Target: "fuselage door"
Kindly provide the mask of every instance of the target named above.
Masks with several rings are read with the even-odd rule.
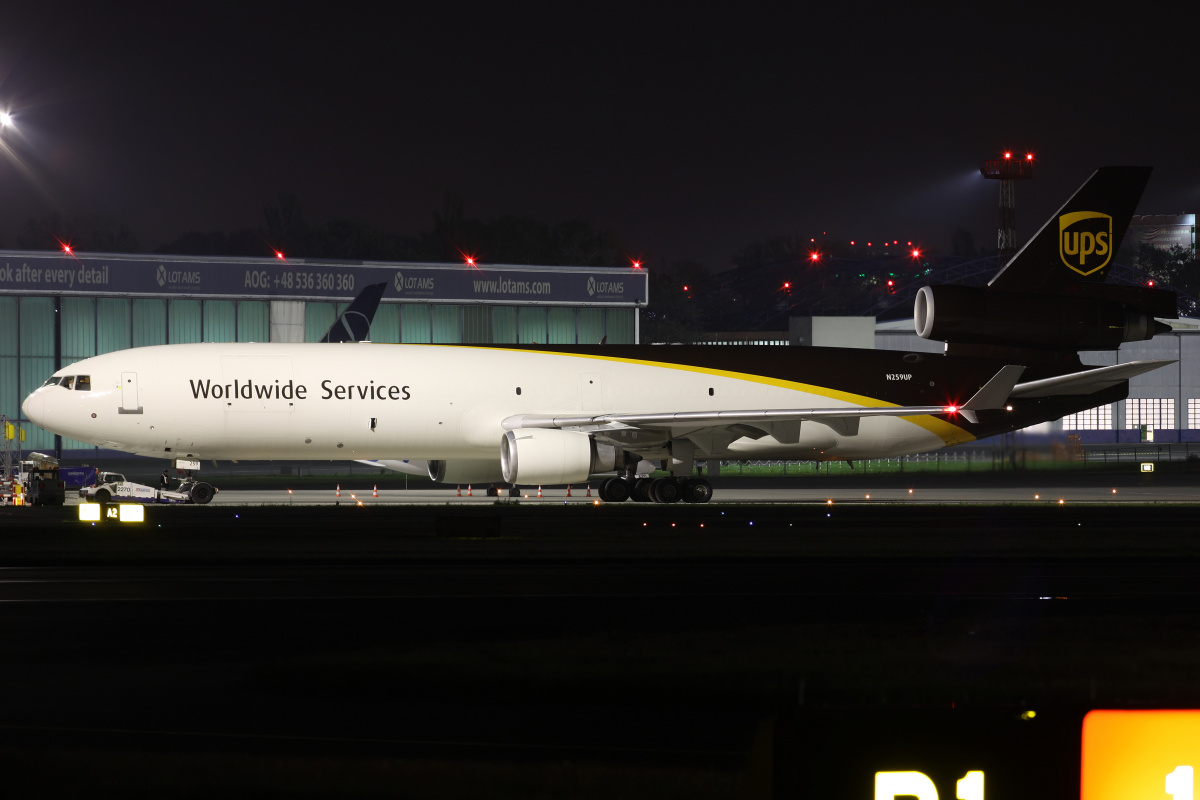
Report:
[[[603,397],[601,378],[600,373],[583,373],[580,377],[582,411],[587,412],[601,412]]]
[[[118,413],[125,414],[142,414],[143,410],[138,401],[138,385],[136,372],[122,372],[121,377],[121,406]]]
[[[272,441],[289,435],[291,419],[306,392],[303,386],[297,386],[292,367],[292,359],[286,356],[232,355],[220,357],[223,383],[225,388],[221,400],[225,413],[225,434],[232,440],[269,445]]]

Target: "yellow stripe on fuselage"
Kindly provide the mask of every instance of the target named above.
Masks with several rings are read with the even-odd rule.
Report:
[[[416,345],[421,346],[438,346],[521,353],[533,353],[543,355],[606,361],[678,370],[733,379],[808,393],[869,408],[899,407],[899,404],[817,385],[791,381],[759,375],[676,363],[610,356],[498,347],[475,347],[468,345]],[[950,445],[968,442],[977,439],[973,434],[941,418],[929,415],[915,415],[902,418],[928,431]]]

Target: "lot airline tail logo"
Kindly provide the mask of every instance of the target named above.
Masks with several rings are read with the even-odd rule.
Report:
[[[1108,266],[1112,256],[1112,217],[1104,213],[1089,211],[1078,211],[1062,215],[1059,219],[1059,246],[1061,259],[1068,268],[1084,276],[1090,275]]]

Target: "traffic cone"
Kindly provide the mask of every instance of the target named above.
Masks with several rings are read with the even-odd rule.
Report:
[[[336,488],[335,497],[340,498],[341,496],[340,487],[340,483],[339,483]]]
[[[542,488],[541,484],[540,486],[539,484],[537,495],[539,498],[543,497]]]
[[[571,489],[571,485],[569,483],[568,486],[566,496],[571,498],[572,494]]]
[[[373,498],[378,498],[378,496],[377,485],[373,485]]]
[[[473,495],[472,486],[469,482],[468,487],[467,497],[472,497]]]
[[[586,497],[592,497],[592,494],[590,488],[590,483],[588,483],[587,486]]]
[[[461,486],[462,485],[456,485],[457,493],[457,497],[462,497]]]

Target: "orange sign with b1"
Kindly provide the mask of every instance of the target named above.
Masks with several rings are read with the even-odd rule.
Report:
[[[1200,710],[1093,710],[1084,717],[1082,732],[1081,800],[1139,800],[1143,798],[1185,800],[1193,800],[1195,767],[1200,767]]]

